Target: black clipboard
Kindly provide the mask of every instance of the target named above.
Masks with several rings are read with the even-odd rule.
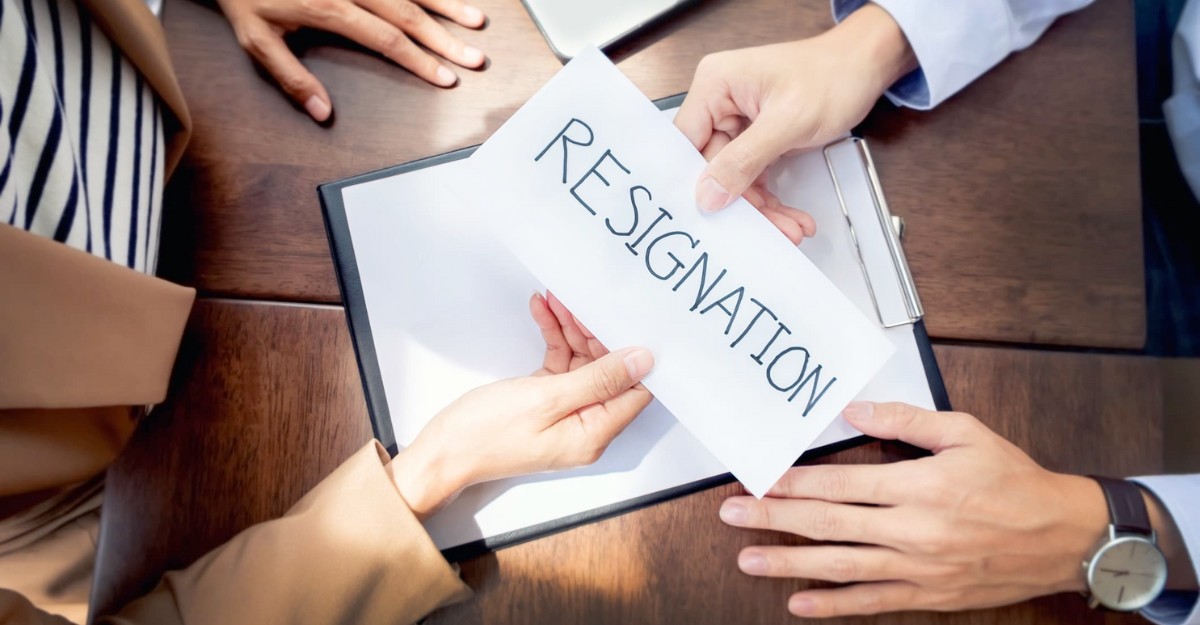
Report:
[[[374,433],[390,454],[395,455],[398,450],[373,339],[370,322],[342,194],[343,188],[468,158],[478,146],[465,148],[320,185],[318,190],[328,237]],[[462,561],[500,548],[507,547],[734,481],[733,475],[726,473],[616,503],[489,537],[443,550],[443,555],[451,562]],[[950,400],[923,321],[918,314],[911,324],[934,404],[938,410],[951,410]],[[804,451],[794,464],[799,464],[875,440],[865,435]],[[662,111],[678,106],[683,98],[682,94],[654,101]],[[896,272],[908,275],[907,263],[901,254]],[[877,198],[882,202],[882,194],[876,185]]]

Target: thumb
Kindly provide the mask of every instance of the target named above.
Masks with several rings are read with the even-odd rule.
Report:
[[[643,348],[632,347],[610,353],[578,369],[548,378],[557,411],[565,413],[596,403],[601,403],[616,397],[635,385],[650,371],[654,363],[653,357],[649,351]]]
[[[774,116],[764,111],[757,119],[713,157],[702,175],[696,189],[696,200],[699,208],[707,212],[714,212],[727,206],[736,198],[742,195],[767,168],[791,147],[784,137],[784,126],[774,121]]]
[[[848,405],[842,414],[854,426],[868,436],[888,440],[899,440],[938,453],[951,448],[974,443],[986,429],[981,423],[972,416],[962,413],[928,411],[905,403],[877,403],[856,401]]]

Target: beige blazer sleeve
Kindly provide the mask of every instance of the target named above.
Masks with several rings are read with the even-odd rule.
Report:
[[[98,615],[97,625],[174,624],[286,623],[290,625],[375,624],[394,625],[413,622],[437,608],[469,597],[470,593],[407,506],[383,467],[390,459],[380,444],[372,442],[341,465],[281,518],[249,528],[186,569],[167,573],[155,590],[112,615]],[[66,620],[38,611],[17,594],[0,590],[0,625],[62,625]]]

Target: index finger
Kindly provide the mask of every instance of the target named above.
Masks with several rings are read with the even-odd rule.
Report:
[[[304,22],[305,26],[328,30],[346,37],[368,48],[376,51],[430,83],[444,87],[450,87],[457,83],[458,78],[452,71],[418,46],[400,29],[376,15],[358,6],[352,7],[329,15],[311,16]]]
[[[531,315],[540,331],[546,346],[543,364],[543,373],[548,374],[564,373],[570,370],[570,364],[573,357],[573,352],[564,335],[559,321],[550,308],[545,298],[539,293],[535,292],[529,302]]]
[[[713,126],[715,122],[707,105],[703,100],[704,94],[696,89],[696,85],[694,82],[692,88],[685,97],[674,119],[674,124],[684,134],[697,150],[703,150],[708,143],[713,134]]]
[[[417,4],[446,17],[465,27],[476,29],[484,27],[486,21],[486,16],[479,8],[469,5],[461,0],[415,0]]]
[[[255,23],[248,26],[238,33],[238,37],[244,49],[267,70],[285,92],[317,122],[323,122],[329,118],[332,109],[330,96],[318,79],[299,61],[280,35],[274,32],[265,24]]]
[[[790,468],[768,493],[769,497],[801,499],[812,499],[840,503],[895,505],[908,500],[907,493],[911,483],[908,466],[905,462],[883,465],[820,465]]]
[[[573,315],[552,292],[548,292],[546,299],[550,309],[557,318],[567,342],[576,355],[581,358],[596,358],[589,343],[589,339],[580,329]]]
[[[481,51],[465,44],[454,36],[428,14],[420,5],[404,0],[357,0],[359,4],[403,31],[407,36],[419,42],[437,54],[464,67],[472,68],[479,67],[487,60]]]

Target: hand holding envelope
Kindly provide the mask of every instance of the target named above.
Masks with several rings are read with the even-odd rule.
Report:
[[[762,496],[887,361],[894,348],[878,328],[760,214],[742,200],[720,214],[706,215],[697,210],[691,190],[706,162],[682,134],[597,50],[581,53],[487,141],[468,161],[479,183],[464,191],[466,203],[491,222],[495,236],[609,346],[644,345],[656,355],[656,368],[645,380],[646,385],[755,495]]]

